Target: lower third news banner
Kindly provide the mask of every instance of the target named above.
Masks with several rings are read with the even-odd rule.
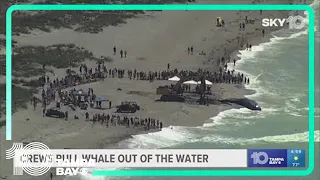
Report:
[[[14,162],[14,175],[23,175],[24,172],[31,175],[36,176],[43,175],[52,168],[56,168],[56,175],[75,175],[80,172],[83,174],[87,173],[88,169],[128,168],[217,168],[234,168],[257,167],[263,167],[267,168],[274,167],[305,167],[305,151],[300,149],[294,149],[290,150],[284,149],[231,149],[203,149],[199,150],[195,149],[142,149],[48,149],[39,149],[21,148],[18,150],[8,150],[6,156],[7,160],[13,158]]]
[[[29,166],[36,167],[41,166],[45,162],[52,167],[80,167],[103,168],[155,168],[164,167],[169,168],[173,167],[188,168],[207,168],[213,167],[240,168],[247,167],[247,149],[225,149],[217,150],[205,149],[200,150],[192,149],[174,149],[170,150],[164,149],[151,150],[145,149],[96,149],[50,149],[50,151],[43,152],[41,151],[20,152],[15,157],[16,162],[15,165],[20,166]]]

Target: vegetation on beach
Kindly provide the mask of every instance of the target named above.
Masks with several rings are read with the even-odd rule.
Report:
[[[80,63],[86,60],[90,60],[110,62],[112,59],[108,57],[102,57],[96,58],[92,53],[87,50],[83,48],[78,47],[73,44],[59,44],[45,47],[41,46],[26,46],[22,47],[14,48],[14,52],[12,56],[12,70],[13,76],[18,77],[31,77],[41,75],[47,71],[44,67],[51,66],[58,68],[63,68],[76,67]],[[4,64],[2,62],[0,65]]]
[[[30,102],[30,98],[31,98],[33,94],[37,93],[39,91],[35,88],[27,88],[16,85],[12,85],[12,111],[13,113],[17,111],[19,109],[23,109],[27,108],[28,102]],[[1,117],[5,114],[6,106],[5,104],[6,100],[6,84],[0,84],[0,100],[1,104],[0,113],[0,117]],[[0,121],[0,128],[2,123]]]
[[[37,79],[33,79],[26,81],[28,80],[20,79],[13,79],[12,82],[14,84],[19,84],[26,87],[40,87],[44,85]]]
[[[5,59],[6,59],[5,55],[0,55],[0,75],[5,75],[6,73],[6,66]]]
[[[0,84],[0,119],[5,113],[5,107],[6,91],[6,85],[4,84]],[[0,127],[1,129],[1,124]]]
[[[37,11],[33,11],[33,13],[27,13],[24,11],[15,11],[13,14],[12,31],[14,35],[19,35],[22,33],[27,34],[31,31],[36,29],[47,32],[51,32],[51,28],[57,29],[62,28],[66,28],[73,29],[79,32],[94,33],[98,33],[103,31],[103,27],[112,26],[117,26],[126,23],[126,19],[133,18],[140,14],[144,14],[144,11]],[[184,3],[188,0],[120,0],[118,1],[108,0],[46,0],[41,2],[37,2],[37,4],[55,4],[59,3],[68,4],[133,4],[161,4],[180,3]],[[2,5],[6,8],[15,3],[15,1],[5,3]],[[5,26],[0,26],[0,34],[5,34]],[[5,22],[5,16],[0,17],[0,22]],[[29,1],[25,0],[19,3],[26,3]]]
[[[12,75],[16,77],[31,77],[41,75],[46,72],[54,73],[48,69],[44,69],[43,66],[51,66],[57,68],[63,68],[76,67],[80,63],[86,60],[91,60],[99,62],[110,62],[114,60],[112,58],[103,56],[99,57],[95,57],[92,52],[89,51],[82,47],[79,47],[74,44],[57,44],[45,47],[41,46],[29,46],[17,47],[16,43],[13,39],[12,69]],[[6,59],[5,55],[0,55],[0,75],[6,75]],[[0,39],[0,46],[5,46],[5,39]]]
[[[0,128],[6,125],[6,121],[4,120],[2,121],[0,121]],[[1,113],[0,116],[1,118]]]
[[[73,44],[56,44],[58,45],[47,46],[49,47],[35,46],[31,46],[17,47],[13,48],[12,63],[12,73],[13,77],[12,82],[12,103],[13,113],[22,108],[27,108],[27,104],[30,100],[33,94],[37,93],[37,87],[42,86],[37,79],[26,80],[23,78],[42,75],[45,72],[49,72],[48,68],[43,68],[43,66],[52,66],[56,68],[63,68],[74,67],[85,60],[93,60],[99,62],[103,61],[106,62],[112,61],[112,59],[108,57],[101,57],[97,58],[90,52],[84,48],[78,47]],[[0,84],[0,100],[1,104],[0,113],[0,118],[5,113],[6,91],[5,84]],[[6,67],[5,59],[5,55],[0,55],[0,61],[1,75],[6,75],[5,69]]]
[[[61,28],[65,28],[74,29],[75,31],[91,33],[97,33],[101,32],[103,27],[112,26],[116,26],[125,23],[125,19],[134,17],[137,14],[144,13],[141,11],[132,11],[128,12],[120,11],[47,11],[43,12],[30,15],[26,15],[25,13],[19,12],[14,13],[13,23],[12,30],[16,36],[20,33],[24,33],[26,34],[33,30],[37,29],[42,31],[49,32],[51,28],[57,29]]]

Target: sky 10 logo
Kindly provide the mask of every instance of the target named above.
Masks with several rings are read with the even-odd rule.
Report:
[[[266,18],[262,19],[262,26],[265,27],[280,27],[284,26],[285,23],[288,23],[289,25],[289,29],[297,29],[299,30],[304,28],[306,23],[306,21],[304,17],[297,15],[299,16],[290,16],[286,19],[278,19],[280,18],[272,19]]]

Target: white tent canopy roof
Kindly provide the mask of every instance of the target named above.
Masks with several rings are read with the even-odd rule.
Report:
[[[180,81],[180,78],[176,76],[173,77],[168,79],[170,81]]]
[[[188,81],[187,81],[182,84],[184,84],[197,85],[198,83],[196,81],[192,80]]]
[[[211,82],[207,80],[205,80],[205,84],[208,85],[212,85],[212,82]],[[198,84],[201,84],[201,81],[198,81]]]

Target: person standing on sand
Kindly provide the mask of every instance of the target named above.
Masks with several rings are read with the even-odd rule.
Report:
[[[109,109],[111,109],[112,105],[112,101],[109,101]]]
[[[249,45],[249,49],[251,52],[252,48],[252,45],[250,43]]]
[[[235,66],[236,60],[234,58],[234,68]]]
[[[123,50],[121,50],[120,53],[121,58],[123,58]]]
[[[265,34],[265,30],[263,29],[262,29],[262,36],[263,38]]]
[[[188,47],[188,55],[190,55],[190,47]]]
[[[65,120],[68,120],[68,111],[66,111],[65,114]]]
[[[167,64],[167,68],[169,71],[170,67],[170,63]]]
[[[125,49],[124,53],[125,59],[127,56],[127,51]]]
[[[50,175],[50,179],[52,180],[53,178],[53,173],[51,171]]]
[[[191,55],[193,55],[193,47],[192,45],[190,49],[191,51]]]
[[[89,113],[87,111],[85,115],[86,117],[86,121],[89,121]]]
[[[47,99],[46,98],[43,100],[42,107],[46,108],[47,103]]]
[[[93,121],[92,126],[92,128],[94,124],[95,124],[97,120],[97,115],[95,113],[93,116],[92,122]]]
[[[113,53],[115,53],[112,55],[116,55],[116,47],[114,45],[113,49]]]
[[[36,97],[33,97],[33,102],[34,110],[35,110],[37,105],[37,101]]]

